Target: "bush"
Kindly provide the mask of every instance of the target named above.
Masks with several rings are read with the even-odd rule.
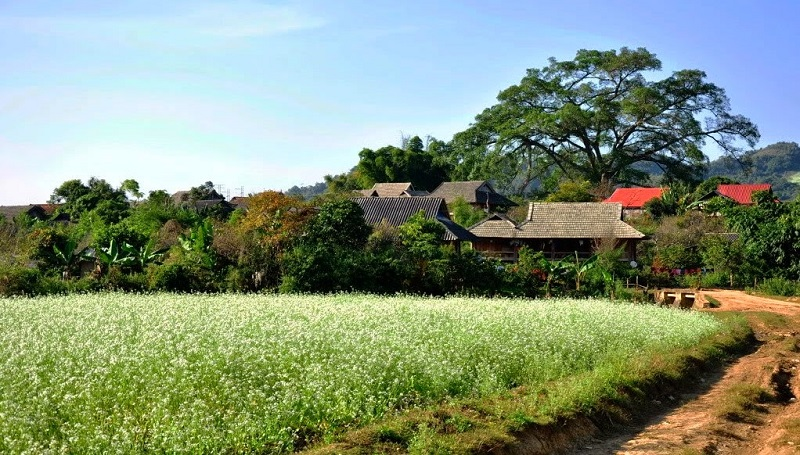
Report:
[[[29,295],[35,295],[39,293],[38,286],[41,278],[41,274],[38,269],[11,266],[0,269],[0,296]]]
[[[148,276],[143,273],[136,273],[126,274],[118,267],[112,267],[99,283],[103,289],[111,290],[133,292],[142,292],[149,289],[149,285]]]
[[[700,286],[703,288],[723,288],[732,286],[731,279],[731,274],[721,271],[713,271],[702,275],[700,281]]]
[[[755,287],[755,291],[763,294],[788,297],[795,296],[799,294],[800,287],[797,282],[781,278],[772,278],[764,280]]]
[[[205,268],[197,264],[187,263],[174,263],[157,266],[151,266],[148,270],[147,277],[150,290],[157,290],[175,292],[215,292],[219,290],[211,270]]]

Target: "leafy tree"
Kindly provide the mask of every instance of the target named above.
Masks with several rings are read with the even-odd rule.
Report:
[[[277,191],[265,191],[249,197],[248,210],[241,219],[239,227],[242,232],[255,235],[259,243],[279,252],[290,246],[293,241],[301,235],[313,212],[306,202],[300,196],[291,196]]]
[[[63,206],[58,210],[69,215],[72,220],[77,220],[86,213],[93,211],[106,223],[115,223],[127,216],[129,206],[124,190],[113,188],[106,180],[91,177],[86,185],[76,179],[67,181],[53,191],[49,201],[53,203],[63,202]],[[135,182],[131,180],[127,182]]]
[[[449,208],[453,215],[453,221],[462,226],[469,227],[484,219],[487,215],[485,211],[474,207],[466,201],[463,197],[459,196],[453,202],[449,204]]]
[[[120,190],[132,196],[136,199],[141,199],[144,195],[140,190],[139,184],[136,180],[130,179],[125,179],[120,186]]]
[[[546,199],[547,202],[593,202],[597,199],[591,194],[591,183],[587,181],[577,181],[565,180],[567,181],[562,181],[557,190],[549,195]]]
[[[498,97],[498,103],[482,112],[468,129],[454,136],[454,155],[458,172],[497,180],[500,186],[521,193],[533,179],[556,167],[570,178],[582,178],[592,183],[635,184],[644,182],[649,176],[630,165],[641,162],[652,162],[664,170],[666,181],[698,179],[706,159],[701,149],[709,139],[731,157],[740,157],[739,139],[751,147],[760,139],[757,127],[745,117],[730,113],[729,101],[723,89],[705,80],[705,73],[698,70],[679,70],[662,80],[648,81],[644,75],[661,69],[661,62],[644,48],[634,49],[623,48],[618,51],[579,50],[574,60],[560,61],[551,58],[548,67],[529,69],[521,82],[502,91]],[[511,172],[503,175],[492,172]]]
[[[338,245],[348,248],[359,249],[364,247],[372,229],[365,221],[363,211],[360,206],[350,199],[331,200],[321,205],[317,214],[309,221],[302,241],[307,244],[324,245]]]
[[[796,202],[783,203],[776,201],[771,192],[764,191],[753,193],[754,206],[731,206],[723,211],[728,227],[739,235],[744,259],[743,263],[748,270],[740,272],[750,275],[746,278],[761,278],[778,277],[797,280],[800,276],[800,203]]]
[[[219,199],[223,199],[223,197],[215,190],[213,182],[208,181],[203,184],[199,186],[191,188],[189,192],[189,200],[193,202],[198,200]]]
[[[340,174],[323,176],[329,193],[346,193],[356,190],[365,189],[362,185],[362,179],[357,168],[355,167],[348,172]]]
[[[364,255],[363,250],[372,229],[366,224],[361,207],[350,199],[334,199],[321,204],[318,212],[308,223],[301,241],[284,257],[282,291],[289,292],[328,292],[363,289],[364,267]]]
[[[402,149],[394,146],[388,146],[375,150],[365,148],[359,154],[359,161],[357,167],[361,188],[370,188],[374,183],[385,182],[411,182],[416,189],[432,190],[448,177],[446,169],[435,162],[435,156],[424,149],[422,141],[417,135],[408,140],[406,147]]]

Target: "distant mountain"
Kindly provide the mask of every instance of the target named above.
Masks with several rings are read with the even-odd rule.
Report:
[[[287,190],[286,193],[288,195],[298,195],[302,197],[306,200],[310,200],[319,195],[323,194],[327,189],[327,184],[323,181],[324,182],[319,182],[313,185],[304,186],[300,187],[295,185]]]
[[[707,169],[706,177],[723,176],[733,179],[742,183],[772,183],[773,191],[781,200],[794,200],[800,193],[800,146],[793,142],[779,142],[763,148],[746,153],[740,163],[730,157],[724,156],[710,162]]]

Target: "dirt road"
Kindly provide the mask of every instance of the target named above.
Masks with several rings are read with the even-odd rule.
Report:
[[[703,291],[720,303],[720,307],[708,311],[744,311],[753,327],[760,344],[754,352],[737,359],[720,371],[712,372],[697,378],[698,390],[678,396],[672,396],[663,404],[664,412],[640,424],[616,429],[613,434],[581,444],[572,454],[618,454],[623,455],[664,454],[800,454],[800,404],[794,397],[800,397],[800,349],[800,303],[786,302],[747,295],[742,291]],[[746,416],[727,414],[722,412],[739,390],[753,390],[760,387],[769,392],[770,396],[760,400],[744,403],[751,408]]]

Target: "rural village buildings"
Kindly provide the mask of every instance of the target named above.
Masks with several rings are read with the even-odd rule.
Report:
[[[624,222],[625,217],[642,213],[646,202],[661,197],[666,190],[661,188],[619,188],[602,203],[563,203],[529,202],[526,219],[517,223],[501,212],[517,204],[495,191],[491,184],[485,181],[468,181],[463,182],[444,182],[432,192],[414,190],[412,183],[377,183],[371,189],[359,191],[353,199],[363,210],[365,221],[372,226],[383,222],[399,227],[420,210],[427,219],[438,221],[445,229],[443,241],[459,247],[462,242],[470,242],[473,248],[486,256],[510,262],[517,261],[519,249],[526,246],[542,253],[549,259],[558,259],[575,254],[586,259],[599,248],[623,248],[623,260],[636,260],[636,243],[646,236]],[[236,197],[226,202],[222,196],[192,202],[188,201],[188,192],[178,192],[171,196],[174,204],[188,206],[200,212],[215,211],[232,211],[237,208],[247,209],[248,197]],[[57,215],[58,204],[38,204],[22,206],[0,206],[0,216],[10,220],[23,213],[34,219],[56,221],[69,221]],[[728,198],[739,204],[752,205],[752,193],[771,189],[770,184],[746,184],[742,185],[722,185],[701,200],[717,196]],[[447,204],[454,202],[460,198],[476,208],[486,211],[487,217],[471,227],[460,226],[452,220]]]

